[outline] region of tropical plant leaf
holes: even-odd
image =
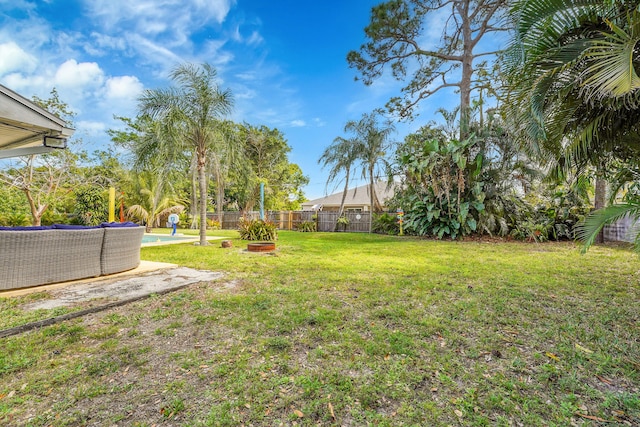
[[[632,202],[631,203],[612,205],[606,208],[595,211],[588,215],[583,222],[576,227],[576,238],[583,243],[582,251],[585,252],[594,243],[597,236],[606,224],[608,225],[626,216],[629,216],[640,221],[640,203]],[[640,250],[640,246],[636,243],[636,250]]]

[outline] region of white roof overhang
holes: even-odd
[[[25,98],[0,84],[0,159],[48,152],[58,148],[66,148],[66,140],[74,134],[74,129],[67,127],[66,122]]]

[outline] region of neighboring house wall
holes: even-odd
[[[627,216],[610,225],[604,227],[604,237],[605,241],[615,241],[634,242],[640,230],[640,223]]]

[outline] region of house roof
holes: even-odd
[[[367,184],[348,190],[345,200],[345,206],[357,205],[360,206],[369,206],[370,202],[369,185]],[[332,206],[339,206],[344,192],[340,191],[327,196],[302,203],[303,208],[306,207],[311,207],[315,205]],[[377,197],[382,205],[394,195],[394,186],[388,189],[386,181],[379,181],[374,184]]]
[[[0,84],[0,159],[4,158],[43,153],[64,146],[67,138],[74,134],[74,129],[69,128],[65,121],[54,115],[13,91]]]

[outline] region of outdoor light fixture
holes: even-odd
[[[43,146],[51,148],[62,149],[66,148],[66,145],[67,139],[58,137],[44,136],[43,141]]]

